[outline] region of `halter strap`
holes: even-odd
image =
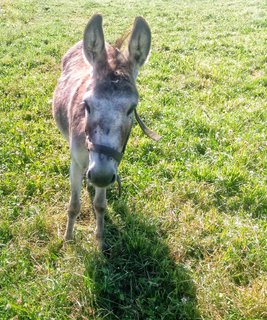
[[[88,147],[89,151],[91,151],[95,152],[100,153],[113,158],[114,159],[119,163],[120,163],[123,155],[123,153],[121,153],[114,149],[107,146],[96,144],[94,144],[88,140]]]
[[[140,118],[136,110],[136,109],[134,110],[136,119],[140,127],[145,134],[150,138],[155,141],[157,141],[161,139],[161,136],[160,136],[155,132],[149,129]]]
[[[118,162],[118,164],[121,162],[129,136],[128,137],[124,147],[122,153],[121,153],[114,149],[104,145],[94,144],[90,141],[89,137],[87,137],[88,150],[94,152],[103,154],[107,156],[111,157]],[[137,109],[134,110],[136,119],[139,125],[142,130],[147,136],[155,141],[161,140],[161,136],[160,136],[155,132],[149,129],[140,118],[136,110]],[[117,179],[119,191],[119,198],[121,195],[121,188],[122,190],[121,181],[119,175],[117,175]]]

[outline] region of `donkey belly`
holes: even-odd
[[[63,81],[62,83],[60,79],[59,81],[54,92],[53,103],[53,116],[56,122],[57,126],[66,139],[69,140],[69,128],[68,107],[68,102],[65,95]]]

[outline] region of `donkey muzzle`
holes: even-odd
[[[108,156],[94,152],[91,152],[90,158],[90,162],[89,167],[87,172],[87,176],[90,183],[97,187],[103,188],[107,187],[113,183],[117,180],[117,169],[113,160],[113,159]]]

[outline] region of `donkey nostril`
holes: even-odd
[[[114,183],[116,178],[116,177],[115,173],[112,178],[111,183]]]

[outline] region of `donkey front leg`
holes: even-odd
[[[106,188],[101,188],[95,187],[95,192],[94,203],[93,201],[96,217],[96,228],[95,233],[98,244],[99,249],[103,249],[104,245],[104,235],[103,237],[104,229],[104,218],[105,210],[107,206],[106,195]]]
[[[78,215],[80,211],[80,198],[81,188],[83,176],[83,171],[74,159],[72,159],[70,171],[71,192],[71,196],[68,211],[68,217],[65,235],[64,237],[66,241],[73,240],[73,231],[75,222]]]

